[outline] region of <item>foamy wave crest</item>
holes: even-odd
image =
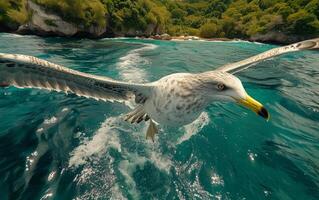
[[[139,199],[140,194],[136,187],[136,184],[133,178],[133,174],[135,171],[137,166],[143,167],[147,160],[145,157],[142,157],[137,154],[131,153],[133,154],[126,155],[128,156],[128,160],[124,160],[120,162],[119,166],[119,170],[124,177],[125,177],[125,181],[127,189],[129,190],[134,199]]]
[[[131,127],[127,129],[123,126],[125,122],[124,123],[121,115],[117,117],[109,117],[106,121],[102,123],[101,127],[97,130],[92,139],[84,138],[82,144],[73,150],[69,162],[69,167],[77,167],[85,164],[89,161],[91,161],[93,156],[97,159],[107,152],[111,147],[121,153],[126,160],[134,160],[138,159],[137,156],[130,153],[129,150],[121,146],[120,142],[119,133],[118,131],[121,130],[125,132],[133,132],[130,134],[133,140],[137,140],[139,143],[146,151],[144,156],[140,156],[143,160],[147,160],[152,163],[160,169],[166,172],[172,165],[172,161],[168,158],[163,156],[159,150],[160,148],[158,143],[153,143],[146,140],[144,134],[146,131],[147,126],[143,127],[140,126],[136,127]],[[133,157],[135,159],[130,159]]]
[[[222,195],[221,192],[223,190],[224,182],[223,177],[218,174],[213,168],[209,169],[205,167],[208,167],[202,164],[204,164],[197,156],[191,155],[193,156],[186,165],[179,165],[175,167],[177,176],[178,175],[180,184],[176,185],[176,191],[178,194],[179,199],[212,199],[216,200],[225,199],[229,199],[227,195]],[[204,172],[205,176],[209,179],[213,190],[207,190],[204,183],[199,179],[202,175],[202,169],[205,169],[206,172]],[[185,194],[189,194],[189,196],[185,196]]]
[[[45,119],[43,123],[48,125],[51,124],[55,124],[57,121],[57,119],[54,115],[53,117],[49,119]]]
[[[74,168],[74,167],[83,166],[81,171],[74,180],[75,181],[80,192],[77,199],[126,199],[122,194],[119,186],[117,183],[117,177],[114,169],[117,168],[114,163],[114,157],[109,154],[109,150],[113,149],[122,154],[122,147],[120,143],[119,133],[118,129],[122,120],[121,117],[110,117],[104,121],[91,139],[87,138],[82,138],[82,144],[72,151],[70,160],[69,161],[69,167]],[[99,185],[99,188],[94,186]]]
[[[125,199],[121,189],[123,186],[119,184],[117,170],[124,179],[125,187],[131,196],[138,200],[140,192],[136,187],[136,184],[133,175],[138,166],[143,167],[146,162],[152,163],[157,168],[168,173],[172,163],[169,157],[163,156],[159,143],[146,142],[145,135],[148,123],[133,126],[123,121],[123,115],[107,118],[101,125],[92,138],[84,138],[81,135],[83,142],[70,153],[69,168],[83,167],[80,173],[75,180],[79,189],[84,188],[92,188],[79,195],[79,199],[104,198]],[[146,72],[139,67],[143,65],[149,64],[149,60],[139,54],[144,51],[155,49],[158,46],[151,44],[147,44],[141,48],[131,51],[125,56],[121,58],[117,66],[123,79],[136,82],[147,80]],[[115,156],[110,154],[112,148],[122,155],[120,161],[115,162]],[[134,107],[133,102],[126,102],[129,107]],[[137,147],[144,151],[136,152]],[[93,187],[97,185],[102,187]]]
[[[141,66],[150,64],[151,61],[144,57],[140,54],[141,52],[155,49],[157,46],[153,44],[145,44],[145,46],[141,47],[142,48],[132,50],[126,55],[120,58],[118,63],[117,64],[117,68],[120,72],[120,75],[122,79],[128,81],[143,82],[147,81],[147,76],[146,72],[142,69],[140,68]]]
[[[118,167],[116,167],[114,158],[108,153],[104,153],[106,154],[102,157],[97,158],[90,164],[86,164],[83,168],[80,174],[78,174],[74,180],[76,183],[78,191],[77,199],[81,200],[92,199],[127,199],[123,195],[120,186],[116,183],[118,182],[115,170],[114,169]]]
[[[101,39],[102,41],[107,40],[113,40],[111,41],[116,40],[121,40],[132,39],[129,37],[115,37],[113,38],[105,38]]]
[[[27,36],[11,33],[1,33],[1,37],[16,38],[29,37],[31,36]]]
[[[91,140],[85,139],[84,140],[83,144],[79,146],[71,153],[71,157],[69,161],[69,167],[75,166],[76,167],[80,165],[85,164],[88,159],[90,159],[90,157],[94,155],[98,157],[102,154],[103,154],[110,148],[114,148],[119,152],[121,152],[121,147],[119,139],[116,131],[112,130],[112,127],[115,127],[119,120],[121,120],[120,118],[116,117],[111,117],[106,120],[96,132],[92,139]]]
[[[171,159],[167,157],[162,155],[161,152],[156,151],[152,151],[150,154],[150,158],[149,158],[154,165],[160,169],[164,171],[166,171],[166,173],[169,173],[169,171],[173,164]]]
[[[172,161],[157,151],[154,151],[154,149],[150,149],[146,146],[145,148],[147,152],[148,155],[144,156],[142,156],[136,153],[128,153],[125,155],[126,159],[120,162],[119,166],[119,170],[124,178],[125,178],[125,188],[131,193],[129,194],[133,196],[133,199],[140,199],[140,193],[138,189],[136,188],[136,184],[134,178],[134,174],[139,166],[139,168],[144,168],[146,163],[151,163],[159,169],[166,172],[167,173],[169,173],[169,170],[172,165]]]
[[[185,131],[186,133],[178,140],[177,144],[181,144],[182,142],[186,141],[192,137],[192,136],[196,134],[205,126],[210,122],[209,116],[208,116],[207,112],[203,112],[195,121],[190,124],[185,126]]]
[[[136,199],[139,199],[140,193],[136,186],[134,178],[134,173],[138,167],[143,168],[146,162],[152,163],[157,168],[168,173],[171,166],[172,166],[172,162],[169,158],[162,155],[158,144],[151,143],[145,140],[145,135],[144,135],[146,127],[140,126],[134,127],[129,125],[125,126],[126,123],[122,121],[122,116],[112,117],[107,119],[96,132],[92,139],[84,138],[83,143],[72,152],[69,162],[69,167],[74,168],[72,167],[84,166],[75,180],[79,189],[84,188],[92,188],[79,195],[79,199],[102,198],[108,198],[113,197],[116,199],[124,199],[120,189],[124,186],[119,185],[118,174],[116,174],[117,169],[124,179],[125,185],[127,192]],[[121,154],[121,158],[120,162],[114,162],[115,158],[110,153],[110,148],[114,149]],[[129,145],[131,144],[139,146],[144,151],[139,153],[134,151],[136,150]],[[119,139],[129,135],[129,138],[125,138],[126,141]],[[92,187],[95,185],[99,185],[102,187]],[[129,144],[125,143],[129,140]]]

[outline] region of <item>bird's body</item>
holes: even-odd
[[[249,65],[266,59],[286,53],[302,50],[319,48],[319,38],[316,39],[304,41],[290,45],[273,49],[244,60],[223,66],[215,70],[196,74],[186,73],[177,73],[166,76],[155,82],[142,84],[129,83],[118,81],[105,77],[92,75],[77,71],[30,56],[15,54],[6,54],[0,53],[0,87],[5,87],[11,85],[22,88],[28,87],[59,91],[70,93],[98,100],[125,101],[133,97],[138,105],[133,111],[126,115],[125,120],[133,123],[137,123],[150,120],[150,124],[147,132],[147,137],[154,139],[154,135],[157,131],[156,126],[152,120],[157,121],[160,125],[179,127],[190,123],[195,120],[206,107],[213,102],[219,101],[228,102],[235,102],[249,108],[264,118],[269,119],[269,114],[262,105],[247,94],[240,80],[232,74],[249,67]]]
[[[153,89],[149,97],[146,101],[144,105],[145,112],[153,119],[160,124],[164,124],[166,126],[174,127],[179,127],[190,123],[196,119],[207,105],[208,103],[204,96],[202,92],[197,90],[197,86],[201,84],[200,75],[196,74],[182,73],[177,73],[166,76],[159,80],[155,82],[151,83]]]

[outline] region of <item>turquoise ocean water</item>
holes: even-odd
[[[144,140],[147,124],[131,125],[123,121],[121,117],[130,110],[129,106],[118,103],[101,102],[75,96],[35,89],[19,89],[11,87],[0,90],[0,200],[19,199],[160,199],[280,199],[284,200],[295,199],[312,200],[319,199],[319,52],[306,51],[287,55],[266,61],[238,74],[248,92],[266,106],[272,116],[268,122],[255,114],[235,104],[216,103],[209,106],[201,116],[193,124],[174,130],[162,130],[154,143]],[[132,39],[103,39],[99,40],[52,38],[46,38],[8,34],[0,34],[0,52],[32,55],[88,73],[108,76],[117,79],[135,82],[154,81],[165,75],[176,72],[200,72],[214,69],[221,65],[257,54],[276,46],[248,42],[160,41]]]

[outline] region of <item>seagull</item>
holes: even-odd
[[[294,44],[275,48],[235,63],[227,64],[214,70],[198,73],[176,73],[165,76],[158,80],[153,82],[140,84],[115,80],[108,77],[93,75],[74,70],[31,56],[25,55],[0,53],[0,87],[14,86],[20,88],[36,88],[68,93],[72,93],[76,95],[106,101],[117,101],[122,102],[130,100],[134,100],[136,104],[136,108],[124,116],[124,120],[133,124],[145,121],[150,121],[146,134],[146,138],[154,140],[154,136],[158,133],[157,124],[169,127],[179,127],[190,123],[197,119],[207,106],[215,102],[233,102],[246,107],[267,120],[271,117],[265,107],[259,102],[247,94],[241,81],[234,74],[250,67],[254,64],[282,54],[303,50],[315,49],[319,48],[319,38],[299,42]]]

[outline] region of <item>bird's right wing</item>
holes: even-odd
[[[305,50],[315,49],[319,48],[319,38],[308,40],[303,41],[293,44],[276,48],[272,49],[260,54],[251,57],[238,62],[227,64],[217,69],[218,71],[222,71],[226,72],[231,73],[233,74],[248,68],[254,63],[260,62],[267,59],[287,53],[296,51]]]
[[[105,77],[92,75],[74,70],[34,57],[25,55],[0,53],[0,85],[2,87],[11,85],[22,88],[37,88],[57,91],[61,91],[67,93],[73,93],[77,95],[92,98],[99,100],[121,101],[126,100],[135,95],[135,100],[139,101],[144,100],[147,98],[150,92],[151,86],[144,84],[136,84],[121,82]]]

